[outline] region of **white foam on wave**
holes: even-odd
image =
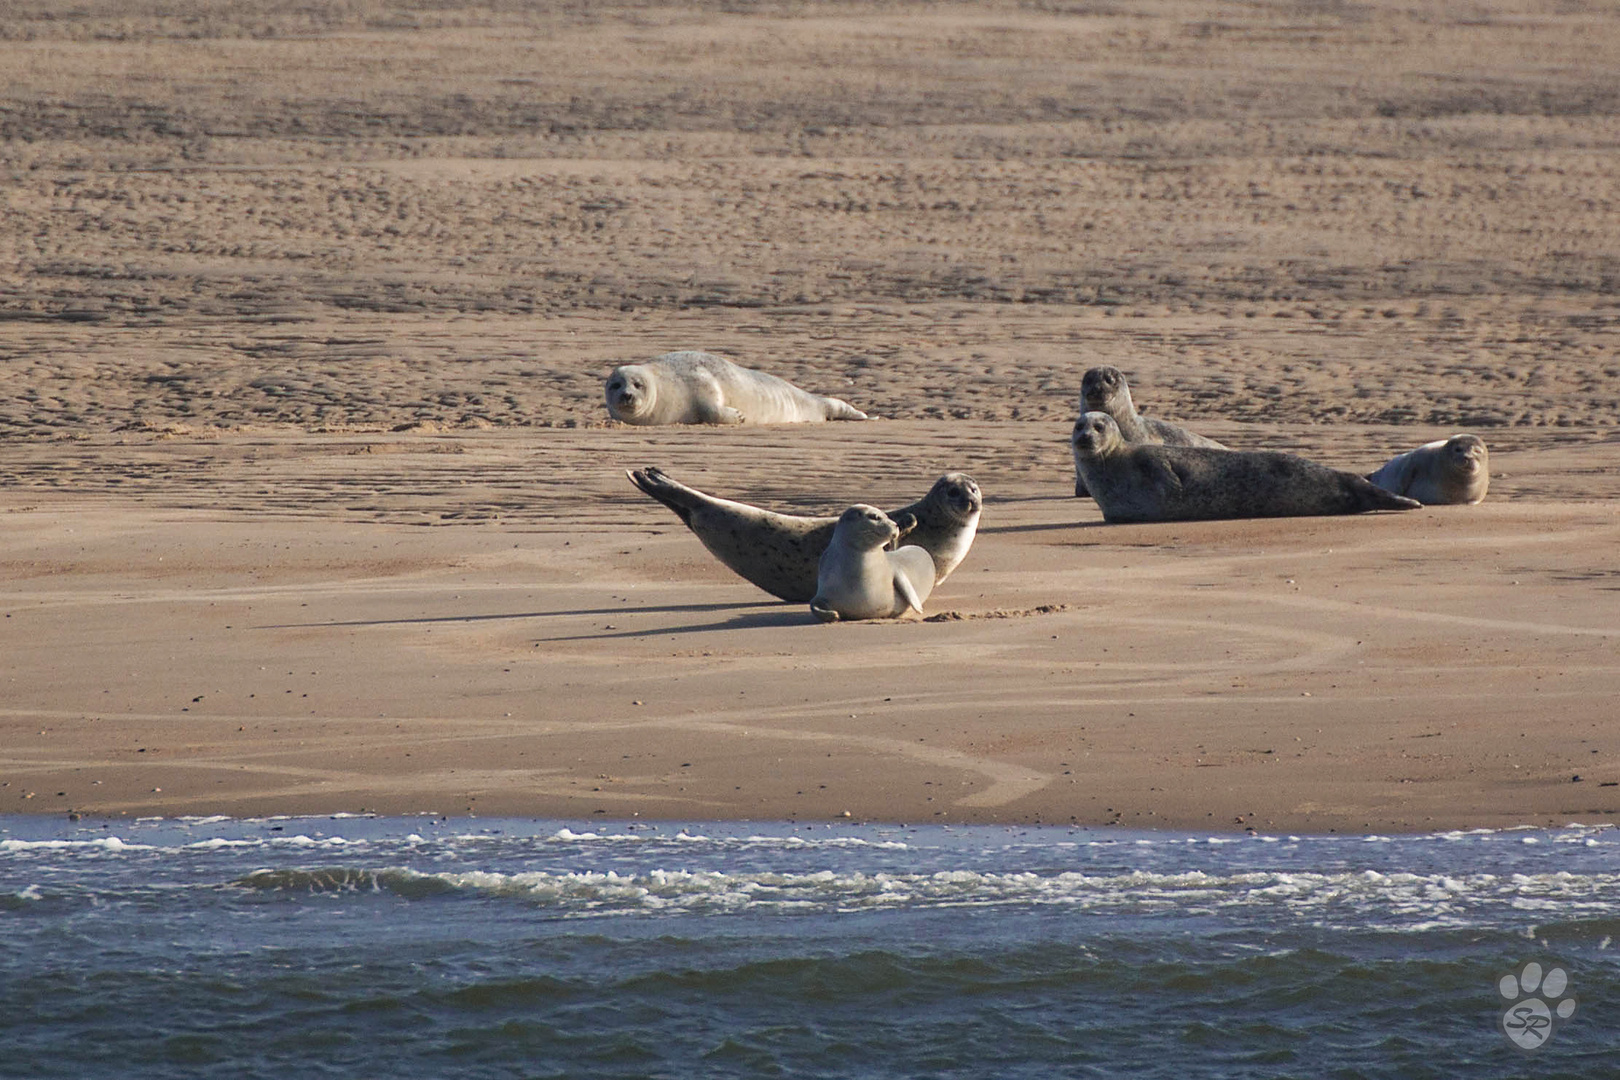
[[[185,845],[184,849],[188,851],[213,851],[225,849],[259,847],[263,845],[263,841],[255,839],[230,839],[218,837],[206,840],[198,841]]]
[[[216,837],[175,845],[159,845],[129,842],[116,835],[88,839],[0,840],[0,854],[23,854],[39,852],[78,852],[98,854],[165,854],[192,853],[251,848],[335,849],[364,848],[370,843],[365,839],[351,840],[341,837],[313,837],[297,834],[289,837],[239,838]]]
[[[602,834],[590,831],[582,832],[577,832],[565,827],[552,834],[549,839],[560,842],[642,842],[645,838],[635,833],[613,834]]]
[[[783,913],[870,910],[875,908],[1022,905],[1067,905],[1083,910],[1120,910],[1134,913],[1212,911],[1244,907],[1281,907],[1293,917],[1315,918],[1324,923],[1407,931],[1470,925],[1482,910],[1620,912],[1620,874],[1456,874],[1362,871],[1333,872],[1261,871],[1234,873],[1133,871],[1119,874],[996,872],[942,870],[930,873],[837,872],[746,872],[659,869],[650,871],[391,872],[408,881],[433,882],[467,893],[522,899],[576,915],[742,911]]]
[[[362,839],[352,841],[342,837],[312,837],[302,834],[286,837],[273,837],[264,842],[270,846],[287,846],[305,848],[338,848],[367,845],[368,841]]]
[[[868,830],[853,835],[841,829],[737,833],[688,826],[634,827],[624,833],[563,826],[551,832],[526,833],[522,828],[441,834],[409,832],[356,837],[324,836],[314,828],[323,818],[268,817],[249,822],[213,817],[166,822],[163,826],[127,825],[124,835],[95,835],[88,828],[51,839],[0,838],[0,857],[34,858],[51,851],[93,858],[179,854],[193,857],[258,848],[287,850],[408,851],[430,844],[471,860],[509,844],[575,846],[583,859],[607,850],[643,852],[637,859],[659,858],[658,852],[710,850],[723,859],[731,852],[811,853],[818,850],[926,852],[934,849],[939,834],[920,828],[899,841]],[[1114,850],[1168,850],[1186,845],[1237,853],[1244,844],[1276,845],[1287,839],[1289,850],[1336,849],[1355,859],[1346,845],[1374,844],[1385,850],[1396,845],[1519,842],[1552,856],[1552,845],[1564,845],[1563,851],[1615,846],[1620,837],[1614,826],[1574,824],[1558,830],[1457,830],[1411,837],[1365,836],[1303,837],[1188,835],[1139,836],[1130,834],[1061,840],[1033,829],[1018,833],[1031,839],[982,850],[1032,853],[1043,862],[1057,849]],[[265,823],[296,821],[305,828],[287,835],[264,827]],[[238,829],[232,825],[261,826]]]
[[[14,839],[0,840],[0,853],[18,853],[36,851],[57,851],[90,850],[110,852],[154,851],[159,849],[149,845],[128,843],[116,835],[86,840],[51,839],[47,840],[22,840]]]
[[[618,834],[610,833],[580,832],[564,827],[547,838],[555,842],[578,843],[596,842],[649,844],[676,843],[685,845],[706,844],[722,846],[772,847],[783,848],[863,848],[879,850],[911,850],[911,845],[901,841],[874,840],[850,836],[809,837],[797,835],[752,834],[745,836],[713,836],[692,833],[685,830],[669,835],[649,831]],[[488,839],[482,836],[464,836],[457,839]]]

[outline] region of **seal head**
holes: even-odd
[[[982,492],[971,476],[960,472],[949,472],[940,477],[921,501],[891,514],[902,529],[905,542],[926,549],[935,563],[936,585],[942,583],[966,557],[975,537],[983,506]]]
[[[1112,414],[1117,406],[1134,417],[1135,411],[1127,382],[1122,372],[1116,367],[1105,365],[1090,368],[1083,374],[1081,388],[1081,411],[1100,411]]]
[[[639,365],[624,365],[614,369],[606,381],[605,389],[607,408],[612,417],[622,422],[636,424],[640,416],[650,414],[656,405],[657,392],[655,380]]]

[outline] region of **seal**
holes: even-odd
[[[1113,417],[1127,443],[1197,446],[1226,449],[1223,444],[1166,421],[1141,416],[1136,410],[1125,375],[1116,367],[1104,365],[1091,368],[1083,374],[1079,413],[1104,412]],[[1088,494],[1076,463],[1076,497],[1084,497]]]
[[[605,388],[607,408],[612,418],[631,425],[710,424],[762,424],[867,419],[867,415],[842,400],[810,393],[774,375],[743,367],[716,355],[699,351],[674,351],[642,363],[618,366],[608,377]]]
[[[1457,434],[1448,439],[1435,441],[1397,456],[1365,479],[1386,490],[1415,499],[1427,505],[1470,505],[1479,503],[1486,497],[1489,483],[1489,460],[1486,445],[1480,437],[1470,434]]]
[[[715,557],[734,572],[780,599],[801,604],[816,594],[819,559],[831,542],[838,518],[787,515],[715,497],[676,481],[657,469],[652,467],[626,472],[638,488],[673,511]],[[977,484],[968,475],[954,471],[941,476],[922,499],[891,514],[908,541],[924,548],[934,560],[936,585],[943,581],[966,556],[975,536],[983,501]]]
[[[1145,522],[1345,514],[1384,509],[1397,510],[1418,508],[1421,503],[1385,490],[1352,473],[1335,470],[1294,455],[1273,451],[1242,452],[1215,448],[1126,443],[1111,415],[1092,411],[1077,418],[1071,440],[1076,463],[1106,522]]]
[[[880,509],[859,503],[846,509],[837,521],[831,542],[818,561],[818,587],[809,607],[814,616],[824,622],[898,617],[915,609],[919,614],[934,585],[935,567],[927,551],[909,544],[892,551],[884,549],[899,538],[900,528]]]

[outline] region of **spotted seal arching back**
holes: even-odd
[[[816,594],[819,559],[830,543],[838,518],[788,515],[712,496],[674,480],[658,469],[650,467],[626,473],[640,490],[670,508],[723,564],[762,589],[788,602],[807,602]],[[907,542],[924,548],[934,561],[936,586],[959,565],[973,543],[982,508],[982,496],[976,483],[966,474],[955,472],[943,474],[921,500],[891,513]]]

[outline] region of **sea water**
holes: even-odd
[[[779,824],[639,824],[419,818],[180,819],[77,823],[0,817],[0,1075],[8,1077],[1173,1077],[1620,1077],[1620,832],[1606,828],[1453,832],[1415,836],[1219,836],[1101,829]],[[1505,989],[1543,1001],[1552,1019],[1520,1050],[1504,1031]]]

